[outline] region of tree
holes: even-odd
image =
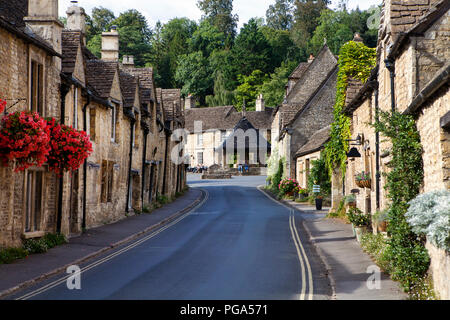
[[[321,14],[322,10],[326,9],[328,4],[332,2],[329,0],[295,0],[294,23],[292,29],[292,36],[295,43],[300,47],[307,47],[309,39],[311,38],[314,31],[319,24],[318,20]]]
[[[263,33],[259,27],[256,19],[252,18],[248,23],[244,25],[235,41],[235,45],[232,49],[232,53],[233,59],[232,64],[236,75],[240,74],[248,76],[255,70],[260,70],[264,73],[269,73],[273,71],[273,69],[270,63],[271,48]]]
[[[185,97],[190,94],[200,98],[200,104],[204,104],[206,95],[212,93],[211,89],[213,86],[214,80],[208,64],[208,60],[204,57],[202,52],[198,51],[190,54],[180,55],[178,62],[178,66],[175,77],[176,81],[183,85],[182,88],[182,93]]]
[[[233,9],[233,0],[198,0],[197,5],[198,7],[204,14],[202,18],[203,20],[207,20],[214,26],[219,30],[224,32],[227,43],[227,48],[231,47],[232,42],[236,36],[237,23],[239,19],[237,15],[232,15]]]
[[[302,55],[301,56],[301,52],[291,39],[289,31],[285,30],[274,29],[266,26],[259,28],[264,35],[270,47],[270,65],[269,70],[272,71],[281,66],[282,62],[293,60],[298,61],[306,58],[306,56]]]
[[[93,37],[102,33],[103,32],[108,31],[113,24],[112,22],[116,19],[114,13],[110,10],[103,7],[96,7],[92,9],[91,16],[87,16],[86,25],[87,28],[86,33],[88,43]]]
[[[297,62],[288,61],[290,62],[283,62],[281,66],[275,70],[275,72],[264,82],[260,88],[260,93],[263,94],[264,100],[265,98],[266,105],[275,107],[280,105],[283,102],[286,92],[285,86],[288,81],[288,78],[297,65]]]
[[[233,105],[235,101],[235,96],[233,92],[226,89],[225,79],[222,73],[219,71],[215,80],[214,85],[214,95],[206,96],[206,104],[211,107],[222,106]]]
[[[249,76],[239,75],[238,78],[240,83],[235,92],[238,109],[242,109],[245,100],[246,105],[248,110],[255,110],[255,104],[257,96],[260,90],[260,86],[267,80],[267,76],[262,71],[258,70],[254,70]]]
[[[209,57],[214,50],[221,50],[225,48],[225,42],[226,40],[224,32],[220,31],[216,26],[212,25],[206,20],[201,22],[199,26],[192,36],[188,41],[190,50],[193,52],[198,51],[202,51],[205,57]]]
[[[281,30],[288,30],[291,28],[293,21],[293,8],[294,10],[293,4],[294,0],[276,0],[275,4],[269,6],[269,8],[266,13],[266,20],[267,26],[274,29]]]
[[[136,10],[128,10],[120,15],[119,17],[113,21],[113,24],[117,25],[120,38],[120,52],[121,56],[126,55],[134,55],[135,64],[140,67],[146,66],[147,56],[151,49],[150,40],[151,42],[152,32],[148,25],[146,18],[141,13]]]

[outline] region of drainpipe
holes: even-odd
[[[381,184],[380,161],[380,134],[378,130],[376,130],[376,200],[377,210],[380,210],[381,206],[381,194],[380,196],[381,188]],[[375,109],[376,123],[379,124],[379,89],[379,85],[378,81],[374,81],[374,86],[375,92],[374,90],[375,100]]]
[[[86,200],[87,194],[87,158],[84,162],[83,169],[83,206],[82,227],[82,231],[86,230],[86,224],[87,198]],[[86,103],[83,107],[83,123],[84,131],[87,132],[87,108],[91,101],[90,95],[88,93]]]
[[[130,201],[131,184],[132,172],[133,151],[133,143],[132,139],[133,135],[133,125],[134,127],[136,121],[130,117],[130,143],[129,148],[130,146],[129,161],[128,180],[127,200],[126,203],[126,213],[129,213]]]
[[[59,185],[58,202],[58,206],[56,226],[56,231],[59,235],[61,233],[62,219],[62,214],[63,196],[64,178],[62,175],[59,179]],[[70,86],[64,83],[62,83],[60,87],[61,95],[61,110],[60,123],[64,125],[65,119],[65,108],[66,102],[65,104],[66,97],[70,90]]]
[[[144,130],[144,137],[143,141],[144,145],[143,153],[142,168],[142,178],[141,195],[142,209],[144,205],[144,199],[145,185],[146,181],[145,176],[146,158],[147,152],[147,146],[149,130],[146,127]]]
[[[168,157],[169,139],[169,134],[168,130],[165,130],[165,152],[163,178],[163,186],[162,190],[163,194],[166,194],[167,178],[167,167]]]
[[[395,71],[395,61],[391,58],[389,58],[385,60],[385,62],[386,68],[390,71],[391,91],[391,102],[392,112],[393,114],[396,110],[395,88],[395,76],[396,78]]]

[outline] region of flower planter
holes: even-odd
[[[372,187],[372,183],[371,180],[365,180],[361,181],[363,187],[366,188],[370,189]]]
[[[323,207],[323,199],[317,199],[315,200],[316,204],[316,210],[321,211]]]
[[[358,243],[361,243],[362,235],[363,235],[366,228],[364,227],[355,227],[356,238],[357,238]]]
[[[362,181],[356,180],[356,185],[360,188],[364,188],[364,184],[363,186]]]
[[[380,222],[382,223],[378,223],[377,226],[378,233],[383,233],[387,231],[387,222]]]
[[[353,237],[356,237],[356,230],[354,224],[352,224]]]

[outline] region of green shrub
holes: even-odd
[[[6,249],[0,250],[0,264],[9,264],[15,261],[15,260],[22,259],[26,258],[28,256],[28,252],[22,248],[8,248]]]
[[[29,239],[24,241],[23,248],[30,254],[39,254],[47,252],[49,248],[46,241],[42,238],[40,239]]]
[[[47,245],[49,249],[65,244],[67,244],[67,240],[65,236],[61,234],[48,234],[43,238]]]
[[[363,227],[370,226],[371,222],[371,216],[369,215],[363,214],[362,211],[356,208],[350,208],[348,213],[347,214],[349,221],[356,227]]]

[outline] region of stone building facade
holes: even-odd
[[[186,148],[186,152],[189,157],[189,163],[192,168],[198,165],[203,165],[207,167],[218,165],[222,167],[234,163],[234,159],[227,159],[224,162],[223,151],[219,148],[233,132],[237,124],[245,117],[251,124],[267,141],[271,141],[271,128],[273,108],[265,107],[263,97],[260,96],[257,101],[257,107],[256,111],[248,111],[240,112],[233,106],[228,106],[205,108],[186,108],[186,129],[188,133]],[[194,105],[187,102],[188,106]]]
[[[69,237],[78,234],[83,230],[117,221],[152,204],[159,195],[173,196],[187,185],[184,166],[180,165],[174,168],[170,158],[163,155],[185,141],[174,141],[169,144],[173,130],[184,126],[184,116],[181,110],[181,96],[176,96],[180,99],[175,119],[165,112],[164,106],[170,104],[157,95],[151,68],[135,68],[132,57],[126,56],[119,62],[119,35],[115,29],[102,35],[102,59],[94,56],[86,47],[84,9],[74,4],[67,10],[68,17],[66,29],[58,19],[58,0],[39,1],[35,0],[14,0],[0,2],[0,49],[4,54],[0,57],[3,67],[0,74],[0,98],[8,100],[8,113],[25,110],[37,111],[42,117],[53,117],[62,123],[87,132],[93,145],[93,153],[78,171],[64,174],[60,179],[46,168],[31,168],[22,173],[14,173],[12,164],[6,168],[0,167],[0,247],[20,246],[23,239],[41,237],[47,233],[60,232]]]
[[[385,179],[382,173],[387,172],[390,154],[382,152],[390,146],[382,137],[378,140],[374,129],[369,124],[376,122],[376,110],[390,111],[394,108],[401,113],[414,116],[423,146],[424,182],[421,192],[425,193],[440,190],[450,190],[450,136],[449,132],[450,120],[449,64],[450,58],[450,3],[446,1],[413,0],[395,1],[386,0],[383,4],[383,13],[377,50],[378,58],[378,66],[373,70],[371,78],[366,84],[353,84],[350,88],[359,88],[354,92],[348,92],[346,112],[352,119],[352,138],[361,137],[361,145],[357,147],[362,158],[349,159],[345,181],[345,194],[355,193],[357,197],[357,206],[364,212],[374,214],[378,211],[386,209],[389,205],[385,189]],[[435,288],[441,299],[450,299],[450,254],[428,243],[427,247],[432,259],[430,272],[433,276]],[[370,173],[372,184],[371,188],[358,188],[355,184],[355,174],[362,171]],[[332,191],[340,192],[342,186],[334,186]],[[377,142],[380,148],[377,152]]]
[[[315,59],[311,58],[308,63],[301,63],[289,78],[289,82],[287,86],[287,94],[284,103],[278,107],[275,113],[272,125],[272,149],[277,148],[280,156],[284,158],[286,162],[286,177],[295,178],[298,171],[296,167],[296,155],[301,148],[305,145],[316,132],[325,128],[331,124],[333,120],[333,107],[335,102],[337,77],[338,70],[337,65],[337,59],[330,50],[326,44],[319,53]]]

